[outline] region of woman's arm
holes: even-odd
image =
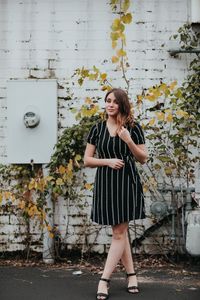
[[[138,144],[137,146],[131,138],[127,143],[128,146],[130,150],[137,160],[142,164],[146,163],[148,156],[147,151],[145,145],[146,144]]]
[[[95,151],[96,149],[95,145],[87,143],[85,152],[84,157],[84,166],[86,167],[90,167],[92,168],[102,166],[108,166],[114,169],[119,169],[124,166],[124,164],[123,160],[119,159],[114,159],[116,158],[110,159],[94,158]]]
[[[148,157],[147,150],[145,146],[145,144],[135,144],[130,135],[130,133],[127,129],[122,126],[122,127],[118,132],[119,137],[127,144],[130,150],[137,160],[142,164],[144,164],[146,161]]]

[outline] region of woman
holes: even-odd
[[[84,163],[86,167],[97,167],[97,171],[95,179],[93,201],[91,216],[92,221],[104,225],[111,225],[113,234],[111,244],[102,276],[99,282],[96,299],[108,300],[108,287],[109,279],[120,259],[125,267],[127,273],[128,285],[127,291],[130,293],[139,293],[136,275],[133,264],[132,255],[127,232],[128,228],[128,221],[145,218],[144,205],[144,198],[140,178],[135,163],[136,160],[143,164],[147,158],[147,152],[144,144],[145,142],[143,132],[139,124],[134,122],[129,101],[126,92],[121,89],[114,88],[107,93],[105,99],[106,120],[94,125],[91,129],[87,140],[87,144],[84,157]],[[97,149],[98,154],[98,158],[93,157]]]

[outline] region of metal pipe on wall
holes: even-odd
[[[43,261],[48,264],[53,264],[54,262],[55,257],[54,246],[54,239],[49,236],[49,233],[45,226],[44,228],[43,231]],[[48,210],[49,211],[53,212],[53,202],[51,197],[51,193],[50,192],[45,196],[46,200],[46,207]],[[54,217],[52,213],[49,215],[50,214],[46,214],[46,220],[51,227],[52,229],[54,226]],[[48,176],[48,168],[43,163],[42,167],[44,176]]]

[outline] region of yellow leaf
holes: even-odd
[[[167,123],[168,122],[172,122],[173,120],[173,115],[170,113],[169,113],[166,118]]]
[[[1,203],[3,199],[3,196],[0,192],[0,203]]]
[[[93,67],[94,72],[100,73],[99,72],[99,70],[94,64]]]
[[[143,188],[144,193],[148,191],[149,189],[148,185],[146,183],[145,185],[144,183]]]
[[[66,182],[68,181],[68,176],[69,175],[65,174],[62,176],[63,181]]]
[[[111,29],[114,31],[118,31],[120,27],[121,23],[121,20],[118,18],[114,19],[114,20],[112,24]]]
[[[167,88],[167,85],[164,83],[162,83],[159,87],[159,89],[163,92],[165,92]]]
[[[126,37],[124,33],[123,32],[119,32],[119,37],[123,42],[125,46],[126,44]]]
[[[92,189],[92,185],[88,183],[87,184],[86,182],[85,187],[87,190],[91,190]]]
[[[109,85],[103,85],[101,89],[103,91],[108,91],[112,89]]]
[[[130,0],[124,0],[124,2],[122,4],[122,10],[125,12],[129,9],[130,5]]]
[[[154,125],[155,121],[155,118],[152,118],[149,122],[149,124],[150,126]]]
[[[155,188],[157,185],[157,183],[154,177],[150,177],[149,180],[150,184],[154,186]]]
[[[25,205],[25,201],[23,200],[21,200],[18,206],[20,209],[24,209]]]
[[[115,41],[119,39],[119,33],[117,32],[111,32],[110,36],[112,41]]]
[[[161,168],[161,167],[157,162],[154,166],[154,167],[156,170],[160,170]]]
[[[28,189],[31,190],[35,187],[35,181],[36,180],[32,179],[28,186]]]
[[[115,49],[117,45],[117,43],[114,39],[112,42],[112,48]]]
[[[7,191],[6,192],[5,190],[4,195],[5,200],[9,200],[11,195],[11,193]]]
[[[172,90],[174,89],[177,84],[177,81],[172,82],[169,86],[169,89]]]
[[[85,100],[86,105],[87,104],[91,104],[92,103],[92,99],[90,97],[86,97]]]
[[[165,118],[165,114],[162,112],[156,112],[157,117],[159,121],[164,121]]]
[[[105,80],[107,78],[107,74],[106,73],[102,73],[100,77],[101,77],[102,80]]]
[[[10,197],[13,203],[16,199],[14,194],[13,193]]]
[[[63,185],[64,183],[62,179],[60,178],[59,177],[56,181],[56,184],[59,185]]]
[[[28,214],[31,218],[34,214],[34,207],[30,207],[27,212],[28,212]]]
[[[80,161],[82,157],[80,156],[82,155],[77,154],[75,157],[76,162],[77,161]]]
[[[155,89],[154,92],[154,96],[157,98],[161,96],[161,93],[159,89]]]
[[[54,180],[54,177],[52,176],[47,176],[46,175],[45,180],[48,181]]]
[[[111,0],[111,4],[113,5],[117,4],[118,0]]]
[[[71,158],[67,166],[68,171],[72,171],[73,169],[73,162]]]
[[[38,183],[38,187],[37,185],[38,190],[39,190],[43,192],[44,192],[45,183],[44,179],[41,179]]]
[[[122,50],[124,49],[119,49],[117,52],[118,57],[125,56],[126,55],[126,51]]]
[[[182,98],[182,92],[180,88],[178,89],[174,92],[175,97],[180,98]]]
[[[96,80],[98,76],[98,73],[91,73],[89,76],[89,80]]]
[[[130,24],[132,21],[132,15],[129,13],[128,13],[121,18],[122,22],[126,24]]]
[[[83,78],[79,78],[78,81],[78,82],[81,87],[84,81]]]
[[[148,94],[144,97],[150,101],[154,102],[156,99],[156,98],[154,94]]]
[[[54,234],[53,233],[49,233],[49,237],[52,238],[54,237]]]
[[[140,103],[143,101],[143,96],[141,95],[137,95],[137,102]]]
[[[45,218],[46,220],[46,212],[43,210],[42,209],[41,214],[44,220]]]
[[[64,166],[60,165],[58,170],[60,174],[64,174],[66,172],[66,168]]]
[[[182,110],[177,110],[176,112],[177,116],[183,117],[187,117],[190,115],[188,113]]]
[[[67,178],[69,183],[72,183],[73,173],[74,172],[70,171],[68,173],[68,178]]]
[[[166,167],[164,168],[165,172],[166,175],[171,175],[172,173],[172,169],[169,167]]]
[[[112,63],[117,63],[119,60],[120,59],[116,56],[112,56]]]
[[[52,229],[52,228],[49,224],[47,227],[48,232],[49,231],[53,230]]]
[[[82,78],[83,76],[84,78],[89,76],[89,70],[84,68],[84,66],[81,71]]]

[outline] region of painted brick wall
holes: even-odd
[[[109,36],[111,23],[113,18],[108,1],[88,0],[6,0],[0,0],[0,162],[5,164],[7,152],[7,118],[6,83],[8,79],[49,78],[56,78],[58,82],[58,90],[59,112],[58,120],[61,130],[75,122],[74,117],[69,111],[69,107],[80,105],[86,96],[104,96],[103,92],[95,88],[93,83],[88,83],[82,88],[73,85],[70,78],[76,68],[81,66],[90,67],[95,65],[108,73],[113,79],[113,86],[124,86],[121,73],[115,71],[114,66],[109,62],[113,53]],[[180,83],[187,73],[188,55],[184,54],[175,59],[169,55],[168,50],[173,46],[168,38],[183,24],[188,21],[189,7],[187,0],[174,0],[170,1],[164,0],[134,0],[131,7],[134,21],[127,29],[127,50],[131,67],[128,72],[128,76],[131,80],[131,91],[134,100],[136,94],[141,92],[142,88],[158,83],[161,80],[169,82],[177,78]],[[110,240],[110,229],[98,227],[87,227],[89,240],[85,241],[83,232],[89,218],[90,206],[86,207],[84,216],[79,215],[72,203],[68,205],[61,198],[56,207],[55,220],[61,235],[61,239],[71,247],[76,243],[81,244],[94,243],[93,251],[104,252]],[[14,215],[5,215],[0,212],[0,251],[23,249],[23,241],[25,229],[23,221]],[[35,242],[32,247],[37,251],[41,251],[40,231],[34,225],[30,228]],[[153,241],[148,239],[142,251],[150,251]],[[147,219],[140,224],[143,229],[151,225],[151,220]],[[147,210],[151,202],[147,196]],[[70,100],[65,100],[69,95],[73,95]],[[89,203],[91,203],[91,197],[87,197]],[[95,234],[100,232],[96,240]]]

